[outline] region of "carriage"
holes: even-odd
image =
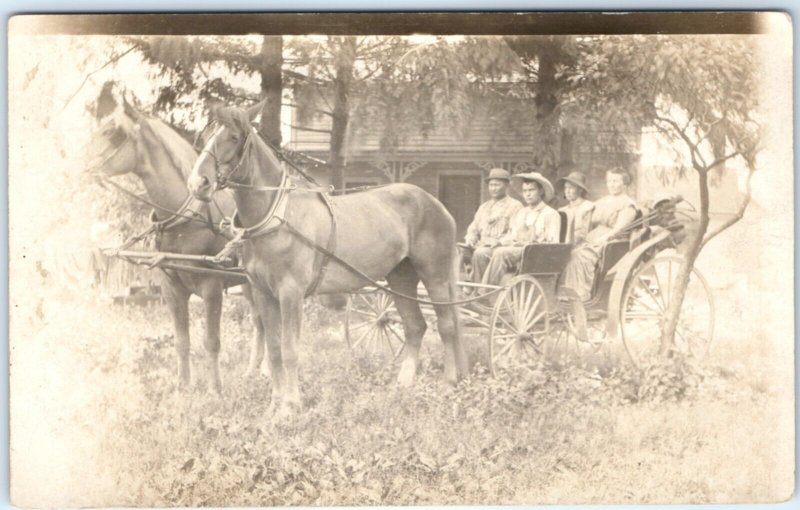
[[[278,305],[263,295],[261,315],[279,315],[291,328],[277,339],[254,313],[256,332],[251,348],[250,371],[257,369],[263,356],[265,336],[271,348],[294,354],[302,313],[303,287],[306,294],[335,292],[369,285],[349,295],[344,332],[351,349],[386,349],[394,359],[406,352],[398,378],[404,385],[412,381],[418,361],[419,343],[408,349],[394,297],[413,300],[417,303],[396,302],[406,309],[406,320],[413,321],[413,341],[421,342],[421,317],[406,305],[434,304],[439,332],[445,345],[445,377],[453,381],[468,370],[451,305],[460,304],[461,323],[488,332],[491,370],[513,365],[525,365],[546,355],[554,355],[571,345],[578,351],[598,351],[620,337],[633,364],[641,364],[657,346],[681,257],[667,251],[677,247],[682,227],[675,217],[679,196],[655,201],[648,211],[635,219],[621,237],[606,244],[597,265],[590,299],[585,302],[559,290],[558,282],[573,247],[564,242],[566,229],[562,229],[561,243],[525,246],[518,273],[502,285],[483,285],[460,281],[452,274],[443,282],[439,275],[450,272],[454,246],[427,242],[413,244],[414,253],[389,268],[385,249],[389,242],[410,246],[409,238],[437,239],[453,222],[443,205],[418,188],[398,184],[377,187],[351,199],[336,197],[343,205],[334,216],[330,188],[320,186],[284,158],[299,175],[292,177],[275,156],[281,152],[262,140],[250,123],[258,105],[247,111],[228,109],[217,113],[225,127],[214,136],[195,165],[186,186],[192,194],[178,207],[155,206],[172,214],[111,252],[128,261],[175,272],[223,279],[215,298],[224,286],[247,282],[266,275],[248,274],[234,255],[245,240],[259,246],[250,256],[261,259],[260,269],[279,272],[293,270],[293,278],[282,278],[281,283],[295,282]],[[700,359],[706,354],[713,335],[714,304],[709,287],[697,270],[692,268],[677,330],[678,348]],[[213,202],[212,186],[234,186],[233,194],[252,206],[248,227],[236,226],[236,213],[227,222],[227,229],[213,223],[211,214],[185,213],[193,199]],[[125,249],[148,235],[178,226],[188,226],[212,238],[218,247],[228,237],[223,249],[177,246],[173,252],[136,252]],[[389,215],[396,225],[404,225],[405,218],[424,217],[426,221],[387,232],[364,220],[380,214]],[[373,231],[353,245],[334,245],[336,229],[344,226],[354,232]],[[358,267],[371,267],[372,274],[393,274],[400,291],[373,280]],[[279,259],[269,252],[279,247],[272,241],[279,234],[297,254]],[[294,366],[289,393],[282,398],[289,408],[300,403]],[[286,220],[286,210],[290,194],[303,204],[303,214]],[[411,296],[417,281],[433,287],[436,294],[422,300]],[[232,174],[245,166],[250,180],[272,183],[265,186],[231,179]],[[326,289],[323,277],[329,260],[338,274]],[[269,195],[272,200],[254,200],[239,188]],[[219,155],[222,147],[230,154],[221,175]],[[183,358],[180,377],[188,381],[188,359]],[[212,324],[218,325],[219,307],[210,306]],[[211,330],[209,345],[218,345],[218,335]],[[122,145],[111,145],[109,154],[116,155]],[[296,264],[300,251],[308,264]],[[288,270],[272,262],[292,263]],[[283,305],[291,305],[291,313],[282,311]],[[176,198],[187,190],[177,189]],[[187,334],[178,339],[188,343]],[[314,228],[327,223],[328,229]]]
[[[658,351],[661,329],[682,259],[676,250],[682,235],[682,226],[674,216],[681,197],[662,197],[651,204],[646,212],[639,212],[636,219],[624,233],[604,246],[597,264],[590,298],[583,302],[567,290],[559,288],[559,279],[568,262],[573,245],[564,242],[566,229],[562,228],[560,243],[526,245],[517,273],[499,286],[460,281],[459,286],[466,301],[459,312],[467,329],[488,331],[489,363],[493,373],[500,369],[530,365],[545,357],[552,360],[581,359],[598,355],[609,358],[614,339],[620,339],[633,365],[640,366]],[[401,322],[394,306],[394,297],[384,292],[381,286],[371,286],[349,295],[344,326],[345,336],[351,349],[379,353],[394,359],[400,356],[404,346]],[[714,333],[714,302],[710,287],[696,267],[691,273],[680,314],[676,337],[676,348],[700,361],[707,353]],[[562,214],[562,226],[566,225],[566,218]]]

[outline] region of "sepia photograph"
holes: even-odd
[[[451,13],[17,15],[8,22],[9,406],[10,497],[13,505],[24,508],[662,504],[780,503],[793,498],[795,479],[794,205],[792,19],[781,12]]]

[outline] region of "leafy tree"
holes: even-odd
[[[536,157],[545,173],[554,174],[558,166],[574,164],[574,141],[577,129],[581,122],[571,122],[563,115],[562,92],[566,84],[564,77],[564,69],[574,66],[581,48],[576,37],[568,35],[551,36],[505,36],[504,40],[509,47],[518,57],[526,76],[526,82],[532,94],[536,121],[534,147],[537,152]]]
[[[500,37],[334,37],[291,38],[288,43],[290,64],[286,73],[298,111],[298,130],[323,131],[331,135],[330,169],[334,186],[341,187],[344,164],[345,135],[354,137],[366,130],[379,133],[381,148],[388,152],[396,150],[407,137],[421,133],[424,137],[435,129],[449,129],[462,136],[468,135],[479,106],[487,109],[493,119],[496,132],[519,131],[530,121],[530,115],[520,106],[531,95],[527,86],[521,82],[522,70],[517,57]],[[309,126],[311,118],[330,117],[329,127]]]
[[[261,115],[260,133],[277,145],[281,144],[280,114],[283,86],[282,68],[283,64],[283,36],[224,37],[199,36],[195,37],[159,36],[155,37],[133,37],[128,39],[147,62],[154,65],[170,78],[169,83],[161,87],[154,106],[156,110],[169,115],[172,124],[190,128],[205,115],[208,103],[219,102],[230,105],[247,105],[262,99],[266,99]],[[235,85],[254,78],[260,80],[258,93]],[[188,112],[188,118],[181,118],[176,112]]]
[[[741,219],[750,201],[752,176],[757,168],[756,156],[760,148],[761,130],[757,113],[757,86],[753,73],[756,64],[752,39],[739,36],[609,36],[584,38],[581,44],[590,51],[580,52],[575,66],[564,78],[570,85],[564,96],[569,108],[616,125],[653,126],[667,136],[686,155],[697,180],[700,199],[698,228],[685,242],[684,260],[676,279],[677,287],[667,307],[667,319],[662,328],[661,351],[665,355],[674,347],[675,331],[691,270],[699,254],[709,241]],[[743,162],[746,172],[745,189],[736,213],[724,222],[711,228],[709,218],[709,183],[717,172],[725,171],[727,162],[734,159]]]
[[[380,83],[391,75],[393,64],[407,45],[400,37],[316,36],[312,37],[292,37],[287,42],[287,53],[289,57],[286,74],[288,83],[298,115],[298,124],[294,128],[300,130],[325,132],[330,135],[330,152],[328,164],[332,185],[338,189],[343,187],[343,177],[348,133],[358,128],[351,125],[352,120],[365,122],[368,116],[363,114],[371,110],[364,105],[381,89]],[[310,128],[313,119],[322,117],[328,120]]]

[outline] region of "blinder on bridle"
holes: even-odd
[[[117,126],[109,138],[109,142],[112,148],[109,154],[98,163],[94,164],[86,170],[92,172],[102,167],[117,155],[127,141],[131,139],[131,137],[125,129],[121,126]],[[104,133],[102,136],[106,136]]]

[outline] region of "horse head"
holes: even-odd
[[[212,123],[216,123],[220,126],[205,145],[195,163],[189,176],[187,183],[190,192],[197,198],[204,201],[209,201],[216,190],[222,188],[227,180],[235,178],[241,180],[246,178],[243,174],[246,170],[242,164],[248,148],[253,141],[254,131],[251,122],[261,110],[263,103],[259,103],[246,110],[232,107],[212,107],[211,112]]]
[[[84,157],[87,164],[87,170],[91,172],[97,171],[109,176],[119,175],[134,171],[137,165],[137,146],[140,136],[139,124],[143,115],[135,109],[126,98],[124,93],[120,93],[116,90],[112,82],[106,82],[98,98],[94,112],[95,124],[89,141],[86,145],[84,151]]]

